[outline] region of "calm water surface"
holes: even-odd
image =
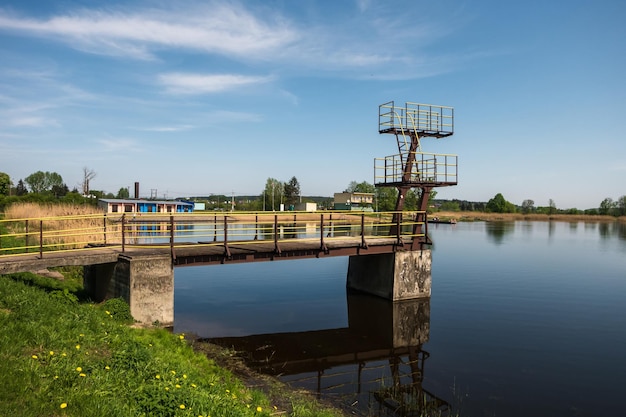
[[[440,409],[465,416],[626,416],[623,398],[626,381],[626,225],[589,223],[542,222],[476,223],[431,226],[429,231],[433,239],[432,296],[429,302],[419,301],[399,305],[372,297],[345,293],[348,258],[337,258],[180,268],[175,270],[175,331],[191,333],[249,352],[242,354],[258,369],[279,375],[282,380],[343,403],[360,414],[386,415],[408,414],[420,407],[410,400],[420,394]],[[411,328],[413,340],[398,342],[399,328]]]

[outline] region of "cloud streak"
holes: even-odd
[[[271,81],[271,77],[247,76],[231,74],[201,74],[179,73],[171,73],[167,74],[163,74],[159,76],[159,81],[165,88],[167,92],[175,94],[186,94],[193,95],[197,94],[216,93],[232,90],[253,85],[262,84]]]
[[[209,55],[225,56],[240,62],[255,62],[284,71],[303,70],[330,72],[346,71],[345,76],[375,72],[378,78],[419,78],[436,74],[437,68],[423,63],[433,61],[424,51],[429,44],[450,33],[451,22],[443,26],[425,16],[415,15],[417,8],[407,9],[400,15],[384,15],[384,10],[364,0],[356,2],[354,14],[347,14],[337,21],[311,21],[301,17],[286,18],[277,11],[260,8],[248,9],[241,4],[218,2],[202,3],[184,2],[171,9],[119,7],[112,9],[83,9],[41,19],[22,17],[0,10],[0,30],[59,41],[84,52],[143,60],[162,59],[161,55],[169,51],[184,51]],[[463,54],[452,53],[442,61],[452,62]],[[203,82],[208,93],[219,87]],[[236,84],[238,80],[226,80],[226,86]],[[440,72],[448,72],[449,68],[440,68]]]

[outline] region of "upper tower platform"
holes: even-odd
[[[389,133],[399,135],[407,135],[416,134],[422,137],[431,137],[440,138],[451,136],[454,132],[454,109],[450,107],[409,102],[406,102],[404,106],[396,106],[394,100],[379,106],[379,133]]]

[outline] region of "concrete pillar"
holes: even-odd
[[[404,251],[388,254],[362,255],[350,256],[347,280],[347,287],[353,289],[376,295],[394,301],[405,300],[417,298],[430,297],[432,280],[431,271],[432,260],[431,255],[431,250],[419,250],[415,251]]]
[[[109,291],[114,274],[116,263],[109,263],[103,264],[88,265],[83,267],[83,288],[94,302],[101,302],[109,298],[116,298]]]
[[[144,324],[151,324],[158,321],[161,326],[172,326],[174,321],[174,273],[170,255],[158,255],[132,256],[120,255],[116,264],[93,265],[85,268],[84,281],[85,289],[96,303],[111,298],[122,298],[127,301],[130,307],[130,312],[135,320]]]
[[[170,255],[128,256],[121,255],[115,268],[114,285],[114,292],[128,301],[133,319],[147,325],[158,321],[161,326],[172,326],[174,321],[174,273]]]

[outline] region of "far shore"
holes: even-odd
[[[527,214],[521,213],[497,213],[475,212],[458,212],[443,211],[429,214],[429,217],[436,216],[442,219],[454,219],[458,221],[514,221],[518,220],[537,221],[551,221],[574,222],[582,221],[585,222],[619,222],[626,223],[626,216],[617,217],[606,215],[591,215],[569,214],[543,214],[531,213]]]

